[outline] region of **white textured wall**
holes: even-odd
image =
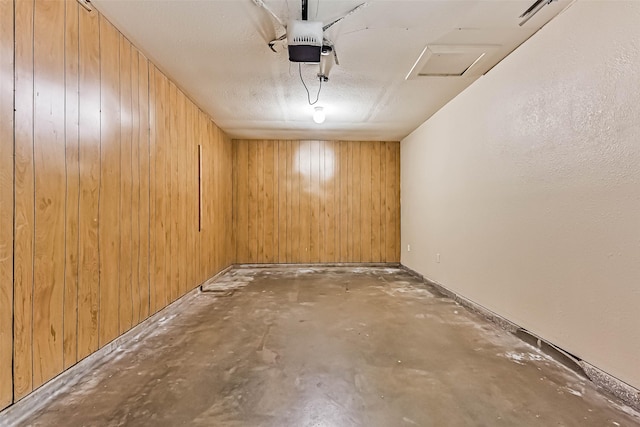
[[[409,267],[539,335],[635,387],[640,389],[640,1],[589,1],[579,1],[402,141],[402,262]]]

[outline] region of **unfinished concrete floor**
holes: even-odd
[[[47,406],[30,416],[27,425],[41,426],[141,426],[417,426],[628,426],[638,424],[637,413],[600,394],[590,382],[517,339],[447,298],[439,296],[403,270],[386,268],[289,268],[233,270],[208,287],[228,292],[190,294],[132,333],[137,336],[113,352],[101,366],[86,366],[78,383],[48,401]]]

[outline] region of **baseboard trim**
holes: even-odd
[[[478,314],[529,344],[538,348],[555,360],[589,380],[605,392],[619,399],[636,411],[640,411],[640,390],[605,372],[541,337],[536,335],[496,313],[452,291],[443,285],[429,278],[406,266],[401,264],[401,268],[420,280],[441,295],[452,299],[471,311]]]
[[[338,267],[365,267],[400,268],[401,264],[397,262],[389,263],[356,263],[350,262],[348,263],[239,263],[232,266],[234,268],[251,268],[255,269],[266,268],[315,268]]]
[[[156,329],[158,320],[164,317],[179,313],[185,305],[189,304],[191,300],[201,293],[201,285],[199,285],[181,297],[152,315],[131,329],[50,380],[21,399],[15,402],[0,412],[0,427],[9,427],[25,423],[29,417],[47,405],[49,400],[67,391],[87,378],[91,372],[107,363],[118,359],[117,351],[120,347],[130,342],[142,340]],[[232,269],[232,264],[213,276],[217,278]]]

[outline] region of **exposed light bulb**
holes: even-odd
[[[315,107],[313,115],[313,121],[318,124],[322,124],[325,120],[325,113],[323,107],[319,106],[320,107]]]

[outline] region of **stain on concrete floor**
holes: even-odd
[[[31,415],[28,426],[181,426],[640,426],[638,413],[596,390],[591,382],[448,298],[440,296],[401,269],[355,267],[233,269],[214,282],[203,285],[204,292],[186,297],[177,311],[153,321],[140,335],[109,355],[112,360],[88,374],[75,386],[51,400],[46,407]]]

